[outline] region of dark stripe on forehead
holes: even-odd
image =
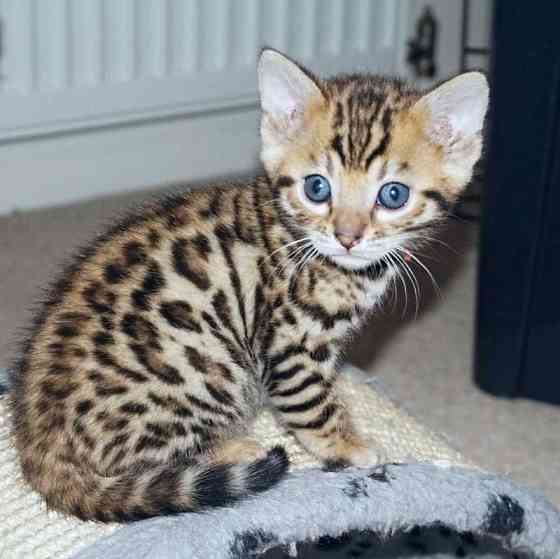
[[[391,135],[392,112],[390,108],[386,108],[381,121],[384,133],[382,138],[378,145],[371,153],[367,158],[365,164],[366,171],[370,166],[374,159],[384,154],[387,148],[390,141]]]
[[[451,205],[449,201],[439,192],[434,190],[428,190],[423,192],[425,197],[436,202],[442,211],[448,213],[451,209]]]
[[[354,149],[353,136],[355,133],[354,126],[350,125],[349,130],[347,134],[347,152],[349,155],[351,165],[353,164],[355,159],[354,155]]]
[[[387,108],[384,113],[382,119],[382,125],[385,133],[386,132],[387,133],[391,125],[392,121],[392,113],[391,109]]]
[[[347,144],[347,152],[350,165],[354,164],[354,137],[356,136],[359,125],[359,118],[354,109],[353,96],[351,95],[347,97],[346,105],[347,113],[346,111],[347,119],[347,132],[346,136]]]
[[[337,128],[341,126],[343,122],[343,108],[342,104],[339,100],[336,105],[335,116],[334,114],[333,128]]]
[[[367,128],[367,135],[362,147],[359,157],[360,161],[364,159],[367,150],[371,141],[372,133],[373,128],[377,120],[378,115],[383,105],[383,102],[380,98],[375,104],[373,112],[371,115],[368,127]]]
[[[384,154],[386,150],[390,140],[390,132],[386,132],[382,138],[378,145],[371,153],[367,158],[365,164],[365,168],[369,169],[374,159]]]
[[[365,154],[371,141],[373,124],[373,119],[369,125],[368,125],[366,133],[366,137],[364,141],[360,151],[359,158],[360,161],[364,159]]]
[[[373,124],[377,119],[380,111],[383,105],[383,100],[379,99],[376,104],[375,107],[374,111],[371,117],[371,126],[373,126]]]
[[[342,166],[346,166],[346,158],[344,152],[343,144],[341,135],[337,134],[334,138],[331,144],[332,149],[337,152],[340,158]]]

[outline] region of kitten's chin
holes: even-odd
[[[376,262],[372,260],[359,257],[348,254],[344,254],[342,255],[330,255],[327,257],[336,264],[341,267],[345,268],[349,270],[360,270],[369,267]]]

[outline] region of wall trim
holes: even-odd
[[[186,118],[170,118],[139,124],[91,130],[77,134],[65,134],[0,145],[0,214],[73,202],[109,194],[148,188],[160,184],[205,180],[213,177],[251,172],[258,167],[258,111],[255,106],[234,111],[206,113]]]

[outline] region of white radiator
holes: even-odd
[[[0,141],[33,135],[204,111],[250,106],[256,102],[255,62],[260,46],[269,45],[286,52],[322,72],[336,72],[346,69],[395,70],[400,1],[386,0],[0,0],[3,52],[0,61]]]

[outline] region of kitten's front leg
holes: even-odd
[[[329,466],[343,466],[352,465],[364,467],[375,466],[385,462],[385,455],[382,449],[371,443],[366,443],[356,432],[347,409],[337,393],[336,373],[332,368],[321,367],[308,356],[301,356],[293,365],[272,372],[269,394],[271,403],[287,429],[294,434],[309,451],[320,458]]]

